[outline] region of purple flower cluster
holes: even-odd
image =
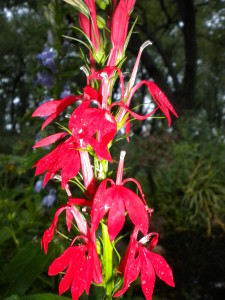
[[[42,205],[48,207],[48,208],[52,206],[56,200],[56,189],[52,188],[48,189],[48,194],[43,197],[42,201]],[[35,183],[34,188],[34,192],[36,193],[40,193],[42,189],[43,185],[43,179],[40,179]]]
[[[56,70],[55,61],[56,53],[54,49],[46,47],[43,51],[43,52],[38,54],[37,57],[37,58],[41,60],[42,65],[48,68],[52,71],[55,72]]]

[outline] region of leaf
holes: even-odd
[[[24,296],[13,295],[4,299],[5,300],[72,300],[69,298],[60,296],[56,294],[48,293],[44,293],[46,294],[36,294]]]
[[[39,275],[41,274],[48,264],[50,256],[45,256],[44,252],[41,249],[40,243],[34,242],[29,242],[21,249],[18,252],[15,256],[3,269],[1,273],[1,281],[2,287],[0,291],[0,298],[2,299],[10,294],[19,294],[23,295],[29,288]]]
[[[2,227],[0,230],[0,246],[1,246],[10,238],[11,238],[10,232],[8,228],[9,227]]]

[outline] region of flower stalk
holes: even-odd
[[[103,247],[103,268],[105,273],[104,280],[105,293],[106,297],[105,299],[107,300],[111,300],[112,298],[112,294],[114,287],[113,268],[113,247],[111,242],[110,241],[108,231],[108,226],[103,222],[101,223],[102,227],[102,231]]]

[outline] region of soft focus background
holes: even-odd
[[[140,45],[149,38],[154,43],[143,52],[138,80],[151,79],[164,91],[179,114],[179,119],[172,122],[172,126],[168,129],[166,119],[152,119],[141,122],[135,120],[132,124],[132,136],[129,144],[123,139],[116,142],[113,148],[113,157],[117,160],[121,149],[127,150],[126,165],[126,176],[134,177],[140,181],[150,207],[154,207],[154,213],[151,219],[151,231],[158,231],[160,235],[159,245],[157,251],[164,256],[173,269],[176,286],[174,290],[161,282],[157,281],[153,300],[180,299],[194,299],[225,300],[225,234],[225,137],[224,133],[225,117],[225,0],[138,0],[131,18],[131,23],[138,17],[137,23],[128,48],[126,61],[122,69],[128,79]],[[70,26],[78,26],[77,13],[61,0],[1,0],[0,5],[0,269],[0,299],[15,300],[58,300],[57,289],[60,278],[50,278],[47,274],[49,264],[63,250],[63,242],[58,236],[52,244],[46,257],[40,249],[40,240],[44,230],[49,226],[56,208],[67,199],[57,183],[51,182],[43,191],[42,186],[42,178],[34,178],[33,163],[48,150],[33,151],[31,146],[44,135],[40,132],[41,120],[31,120],[32,111],[47,99],[59,99],[71,93],[78,93],[85,84],[85,77],[79,69],[82,64],[80,48],[85,56],[89,53],[75,41],[64,38],[62,35],[80,37],[79,32]],[[132,107],[138,106],[139,113],[144,114],[152,107],[151,99],[144,87],[137,95],[133,102]],[[125,295],[124,299],[144,299],[138,280]],[[90,299],[102,299],[102,293],[92,287]],[[55,132],[58,127],[54,124],[45,130],[45,135]],[[125,252],[125,244],[120,246]],[[128,226],[126,230],[131,231],[132,227]],[[70,297],[69,293],[64,297]]]

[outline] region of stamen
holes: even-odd
[[[56,181],[60,181],[61,182],[62,181],[62,177],[60,175],[56,175],[52,178],[56,180]]]
[[[116,182],[116,185],[121,185],[122,181],[123,174],[124,160],[126,153],[126,151],[121,151],[120,154],[120,159],[118,167]]]
[[[152,45],[154,43],[149,40],[148,40],[146,41],[141,45],[140,50],[143,51],[148,45]]]
[[[105,72],[103,72],[99,75],[104,79],[105,83],[108,83],[109,79],[107,73]]]
[[[89,75],[89,73],[86,67],[85,66],[81,66],[83,67],[80,67],[80,71],[81,69],[85,74],[87,78]]]

